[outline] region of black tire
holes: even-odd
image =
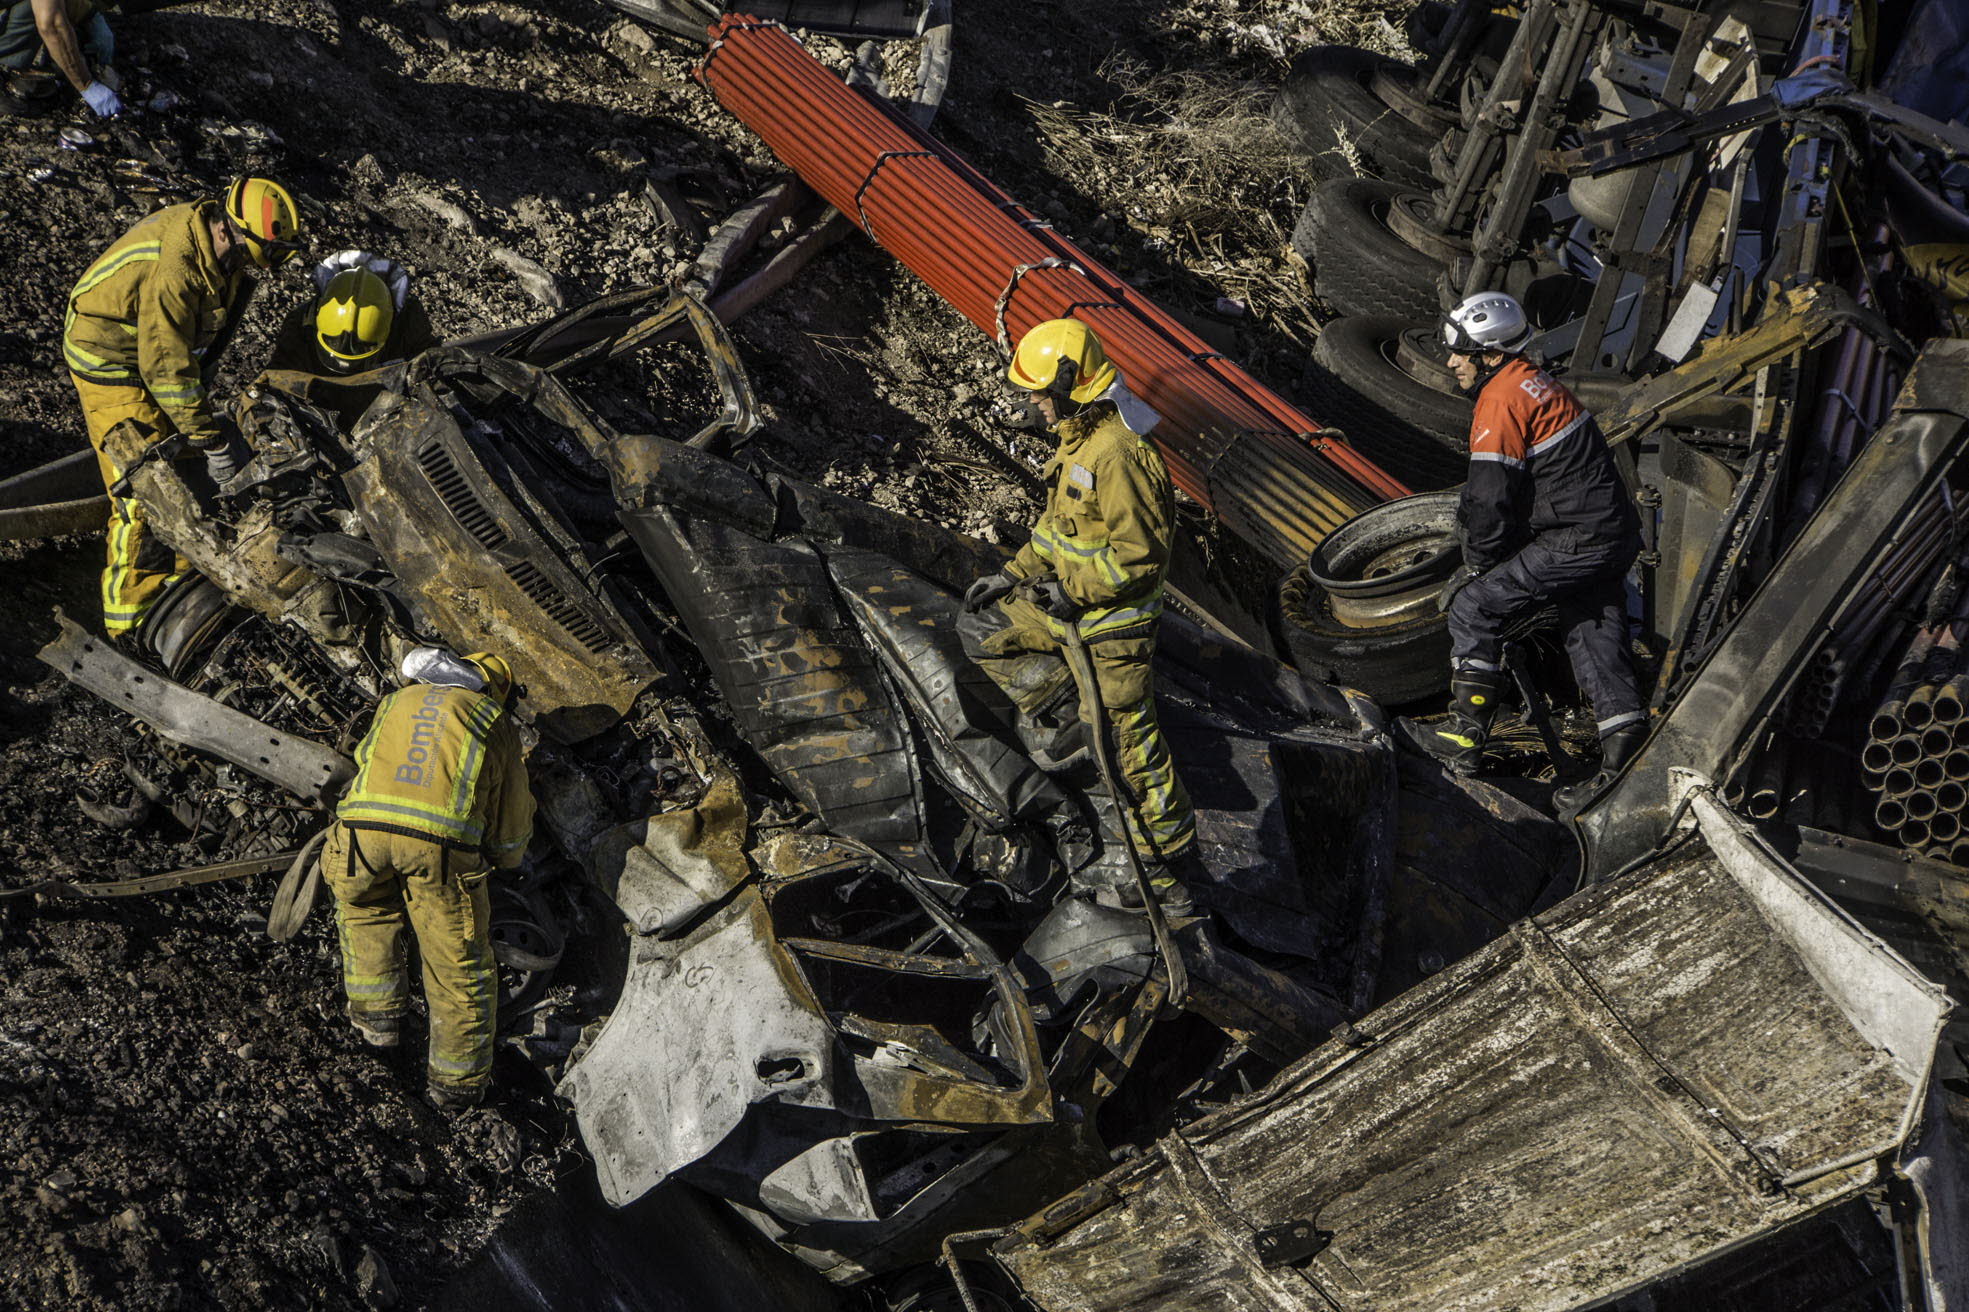
[[[1387,316],[1355,316],[1334,320],[1324,328],[1313,350],[1313,365],[1305,385],[1309,407],[1317,421],[1342,429],[1350,444],[1415,491],[1442,489],[1463,482],[1467,472],[1467,444],[1473,406],[1466,398],[1437,390],[1405,370],[1397,355],[1398,338],[1412,322]]]
[[[1354,177],[1354,165],[1349,148],[1365,168],[1380,177],[1412,187],[1432,187],[1427,155],[1434,138],[1398,115],[1368,89],[1375,72],[1385,66],[1406,67],[1366,51],[1344,46],[1317,46],[1298,55],[1272,106],[1272,118],[1286,138],[1307,161],[1309,171],[1319,178]]]
[[[1333,618],[1325,594],[1303,566],[1287,574],[1277,592],[1279,633],[1298,670],[1309,678],[1359,689],[1385,706],[1400,706],[1435,696],[1448,689],[1450,645],[1446,619],[1440,613],[1369,629],[1345,627]]]
[[[1334,310],[1344,315],[1393,315],[1417,321],[1431,321],[1441,313],[1437,281],[1444,265],[1409,245],[1386,224],[1389,207],[1405,188],[1366,179],[1348,178],[1326,182],[1315,190],[1293,232],[1293,247],[1312,267],[1316,294]]]

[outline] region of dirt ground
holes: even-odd
[[[39,897],[0,900],[0,1161],[1,1306],[29,1308],[426,1307],[510,1212],[590,1167],[547,1082],[516,1046],[501,1051],[499,1105],[452,1123],[423,1105],[419,1047],[379,1059],[340,1022],[335,944],[325,910],[285,945],[263,934],[273,875],[150,897],[88,903]],[[0,477],[78,449],[84,437],[58,347],[66,291],[98,250],[154,204],[209,191],[249,169],[279,176],[301,199],[316,254],[358,245],[399,258],[440,334],[463,335],[538,319],[548,306],[679,275],[696,252],[645,200],[651,170],[689,175],[712,223],[779,173],[765,149],[687,77],[693,53],[588,0],[499,3],[271,0],[255,6],[187,5],[115,22],[126,115],[104,125],[67,98],[53,116],[0,121],[0,242],[9,252],[9,312],[0,330]],[[936,130],[982,168],[1292,395],[1316,326],[1284,241],[1305,190],[1266,135],[1262,99],[1294,50],[1324,37],[1399,49],[1399,15],[1370,4],[1284,0],[1035,4],[958,10],[953,80]],[[853,237],[737,326],[737,339],[772,419],[754,446],[763,459],[874,501],[1003,541],[1021,532],[1038,441],[1006,428],[996,348],[870,243]],[[149,874],[265,850],[307,820],[263,794],[195,796],[234,818],[193,832],[164,814],[113,830],[81,814],[77,795],[121,796],[123,761],[150,753],[132,727],[34,661],[59,608],[93,625],[100,536],[0,547],[0,885]],[[307,292],[307,260],[268,277],[220,372],[223,396],[257,371],[281,315]],[[659,363],[619,369],[588,386],[606,415],[664,422],[677,399]],[[572,1006],[605,983],[571,960],[555,995]],[[514,256],[546,268],[553,286],[513,274]],[[57,132],[72,123],[95,140],[68,150]]]

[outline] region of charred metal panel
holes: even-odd
[[[156,728],[166,738],[228,761],[316,804],[330,801],[355,773],[353,763],[340,753],[318,743],[274,730],[271,726],[173,682],[114,650],[105,640],[93,637],[58,612],[61,636],[37,654],[42,661],[112,705]]]
[[[777,508],[772,494],[754,477],[731,462],[692,447],[658,437],[635,435],[616,438],[599,452],[622,510],[668,507],[686,519],[704,519],[744,531],[754,537],[769,540],[775,535]]]
[[[1190,978],[1184,1007],[1203,1017],[1265,1059],[1283,1065],[1299,1058],[1348,1018],[1338,1002],[1224,945],[1205,917],[1183,926],[1175,937]]]
[[[878,845],[914,844],[921,836],[914,755],[904,714],[882,683],[880,668],[837,599],[824,560],[806,543],[773,543],[713,521],[688,519],[665,508],[621,512],[621,520],[637,542],[701,650],[742,730],[781,780],[835,832]]]
[[[1616,784],[1578,817],[1590,878],[1605,878],[1651,852],[1670,826],[1672,813],[1687,793],[1690,779],[1720,782],[1752,737],[1766,730],[1773,712],[1816,653],[1832,623],[1907,529],[1911,516],[1961,454],[1969,409],[1969,340],[1938,341],[1922,353],[1897,400],[1895,416],[1870,440],[1723,638]]]
[[[930,762],[949,788],[978,813],[988,828],[999,829],[1017,819],[1034,817],[1066,801],[1059,788],[1009,741],[1012,707],[988,676],[965,655],[956,631],[957,601],[951,594],[870,551],[836,547],[825,552],[826,566],[873,651],[883,660],[928,743]]]
[[[352,502],[404,587],[436,630],[461,650],[492,649],[506,655],[529,690],[529,704],[542,734],[571,743],[599,732],[619,718],[657,674],[628,623],[583,582],[564,532],[543,522],[512,489],[513,474],[499,456],[483,420],[473,420],[454,384],[464,386],[463,371],[479,363],[459,352],[426,354],[411,371],[412,391],[385,395],[355,429],[359,462],[343,476]],[[560,385],[541,375],[529,400],[539,404]],[[461,417],[482,431],[470,438],[460,427]],[[503,372],[526,367],[500,361]]]
[[[918,1163],[904,1163],[877,1186],[895,1192],[887,1216],[873,1224],[844,1220],[816,1221],[781,1234],[780,1243],[837,1282],[846,1283],[911,1264],[938,1260],[944,1236],[962,1231],[1001,1226],[1017,1219],[1019,1200],[1047,1195],[1062,1180],[1082,1180],[1107,1165],[1107,1153],[1095,1142],[1085,1122],[1016,1128],[992,1138],[952,1139],[941,1151],[926,1149]]]
[[[780,502],[780,532],[883,555],[955,592],[961,592],[971,581],[1002,568],[1013,553],[950,529],[886,511],[868,503],[809,484],[776,476],[769,481]]]
[[[1683,614],[1690,594],[1696,589],[1709,548],[1731,502],[1737,479],[1731,467],[1665,431],[1657,435],[1659,451],[1641,459],[1641,478],[1657,496],[1659,523],[1654,541],[1657,561],[1648,577],[1645,597],[1655,633],[1662,634]]]
[[[792,963],[773,938],[765,902],[755,889],[744,889],[689,939],[673,945],[646,936],[636,941],[620,1003],[583,1059],[571,1069],[559,1088],[572,1102],[606,1199],[624,1206],[716,1147],[740,1123],[753,1103],[766,1100],[825,1108],[830,1104],[836,1052],[832,1029]]]
[[[1461,780],[1404,752],[1397,759],[1400,783],[1396,845],[1377,998],[1385,999],[1489,942],[1532,908],[1555,877],[1570,880],[1577,867],[1576,842],[1565,828],[1542,812],[1482,780]]]
[[[718,765],[704,795],[694,807],[664,812],[611,828],[593,837],[584,858],[590,874],[638,934],[672,935],[689,925],[702,911],[730,894],[752,871],[744,850],[749,814],[736,775]]]
[[[1324,1045],[1252,1098],[1166,1137],[1153,1152],[1028,1223],[995,1250],[1043,1312],[1142,1312],[1202,1308],[1434,1312],[1569,1309],[1605,1300],[1876,1186],[1882,1162],[1916,1125],[1946,1000],[1890,953],[1813,899],[1782,864],[1750,850],[1746,833],[1713,805],[1696,839],[1630,875],[1568,901],[1362,1020],[1353,1042]],[[1325,1245],[1299,1261],[1268,1266],[1256,1242],[1261,1231],[1301,1222]]]

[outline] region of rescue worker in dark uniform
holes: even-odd
[[[1464,537],[1464,567],[1443,591],[1451,642],[1453,709],[1446,721],[1425,727],[1403,719],[1397,725],[1407,740],[1461,775],[1476,774],[1503,680],[1503,636],[1510,623],[1546,605],[1556,606],[1566,649],[1580,689],[1595,709],[1603,766],[1593,780],[1558,793],[1560,810],[1574,810],[1601,788],[1644,742],[1648,728],[1636,676],[1628,658],[1625,577],[1641,546],[1636,508],[1594,418],[1569,391],[1522,355],[1534,333],[1521,305],[1507,293],[1489,292],[1469,296],[1443,319],[1443,335],[1460,385],[1475,396],[1468,475],[1457,512]]]
[[[446,1112],[480,1103],[490,1083],[498,985],[489,937],[488,872],[519,865],[530,841],[534,807],[511,706],[520,694],[506,661],[487,652],[460,658],[436,648],[416,648],[403,659],[402,672],[409,684],[383,699],[356,754],[358,770],[323,846],[322,877],[335,895],[348,1019],[373,1046],[397,1046],[409,1004],[406,930],[416,938],[430,1027],[426,1066],[430,1100]]]
[[[1068,625],[1087,643],[1127,799],[1115,799],[1143,859],[1152,892],[1169,915],[1189,915],[1193,905],[1182,878],[1197,862],[1193,810],[1156,719],[1151,666],[1174,518],[1174,489],[1160,453],[1145,435],[1160,417],[1130,393],[1091,329],[1074,319],[1041,322],[1022,338],[1007,373],[1012,384],[1026,393],[1058,437],[1058,450],[1042,472],[1048,499],[1030,539],[1003,571],[978,580],[966,592],[959,631],[968,653],[1007,694],[1020,714],[1018,729],[1042,767],[1083,752],[1089,738],[1062,651]],[[1140,909],[1140,890],[1128,884],[1096,891],[1097,900]],[[1067,722],[1048,733],[1048,718],[1061,715]]]

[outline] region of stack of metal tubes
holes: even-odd
[[[1917,630],[1888,695],[1873,714],[1861,762],[1865,784],[1877,796],[1873,817],[1880,828],[1894,834],[1904,846],[1958,865],[1969,865],[1969,823],[1964,814],[1969,805],[1969,673],[1964,673],[1965,653],[1960,642],[1964,619],[1958,614],[1945,623]]]

